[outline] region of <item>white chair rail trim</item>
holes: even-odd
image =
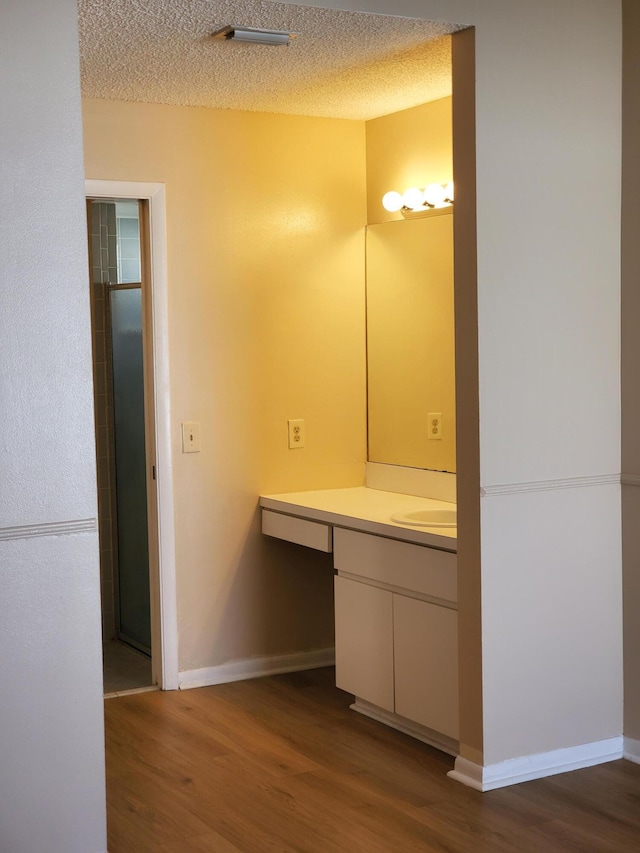
[[[505,484],[490,485],[481,487],[481,496],[483,497],[565,489],[575,488],[596,487],[614,485],[620,485],[624,480],[619,473],[567,478],[563,478]],[[633,484],[640,485],[640,477],[637,477],[638,482]]]
[[[97,522],[96,518],[84,519],[15,526],[0,528],[0,541],[29,539],[35,537],[50,536],[73,535],[90,532],[95,532],[97,528]]]

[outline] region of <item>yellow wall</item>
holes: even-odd
[[[452,98],[448,97],[366,122],[368,223],[374,224],[403,218],[400,213],[388,213],[382,206],[381,199],[386,192],[393,190],[401,192],[410,187],[424,188],[429,183],[445,183],[453,179],[452,150]]]
[[[401,213],[387,213],[380,202],[385,192],[393,189],[401,192],[411,186],[423,188],[430,182],[445,183],[452,179],[452,101],[450,97],[366,122],[368,219],[367,256],[369,380],[369,457],[371,461],[437,470],[456,471],[456,457],[452,241],[451,216],[438,216],[430,219],[404,221]],[[428,413],[442,414],[442,439],[434,441],[428,440]]]
[[[367,193],[380,211],[378,187],[402,186],[407,182],[450,179],[451,167],[443,164],[437,174],[417,170],[421,140],[415,129],[430,120],[429,152],[444,150],[450,140],[450,98],[366,123],[98,100],[84,101],[85,166],[87,178],[162,182],[166,183],[169,280],[169,326],[177,554],[180,670],[208,667],[243,657],[280,654],[332,644],[332,598],[330,561],[324,557],[260,536],[257,494],[362,484],[366,454],[366,383],[364,279],[364,231]],[[202,453],[182,455],[179,421],[201,421]],[[287,446],[287,418],[305,418],[306,449],[290,451]]]
[[[171,395],[174,459],[179,621],[179,665],[181,670],[213,666],[232,659],[332,645],[332,573],[326,557],[261,537],[256,509],[258,493],[362,484],[366,451],[364,294],[365,124],[357,122],[145,104],[89,100],[84,103],[86,178],[165,182],[167,197]],[[180,453],[179,421],[201,421],[202,453],[186,455]],[[287,418],[306,419],[306,449],[287,450]]]
[[[368,428],[370,461],[448,472],[456,471],[455,446],[454,307],[453,278],[453,216],[448,213],[423,219],[383,223],[369,227],[367,234],[367,292]],[[441,439],[430,440],[431,413],[441,413]]]

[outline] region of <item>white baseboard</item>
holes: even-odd
[[[307,652],[301,652],[280,656],[241,659],[213,667],[182,671],[179,674],[179,689],[187,689],[214,685],[278,674],[319,668],[335,665],[335,648],[331,647]]]
[[[637,764],[640,764],[640,740],[637,740],[625,737],[624,740],[624,750],[623,757],[628,760]]]
[[[451,738],[394,713],[390,712],[356,697],[355,702],[349,707],[354,711],[384,724],[453,756],[458,756],[458,742]]]
[[[479,791],[488,791],[503,787],[599,764],[623,758],[623,738],[620,736],[575,747],[556,750],[509,760],[491,765],[483,766],[473,763],[459,756],[456,760],[454,770],[446,774],[451,778]]]

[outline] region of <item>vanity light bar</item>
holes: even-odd
[[[296,34],[283,31],[259,29],[247,27],[238,27],[229,25],[213,33],[212,37],[217,39],[238,41],[257,44],[270,45],[289,45],[291,40],[295,38]]]
[[[411,187],[402,194],[396,191],[387,192],[383,197],[382,202],[383,206],[387,211],[395,213],[399,211],[408,218],[435,210],[452,207],[454,199],[454,191],[453,180],[446,184],[431,183],[423,190]]]

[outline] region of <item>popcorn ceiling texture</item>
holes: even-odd
[[[255,0],[79,0],[82,94],[86,97],[365,120],[451,95],[450,34],[461,27],[407,18],[330,10]],[[300,34],[288,48],[217,41],[210,34],[228,24],[290,31]]]

